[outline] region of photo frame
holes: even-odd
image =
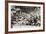
[[[8,33],[17,33],[30,32],[40,32],[45,31],[45,4],[42,2],[30,2],[18,1],[6,1],[5,6],[5,32]]]

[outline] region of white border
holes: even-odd
[[[17,3],[8,3],[8,31],[18,31],[29,30],[38,30],[43,29],[43,5],[38,4],[40,5],[36,4],[29,4]],[[20,6],[32,6],[41,7],[40,11],[41,17],[41,27],[37,27],[33,26],[35,27],[25,28],[16,28],[12,29],[10,28],[11,26],[11,5]]]

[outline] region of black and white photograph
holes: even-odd
[[[9,28],[8,26],[9,30],[7,31],[17,31],[30,30],[38,30],[43,29],[43,12],[42,8],[43,10],[43,5],[31,4],[27,4],[19,3],[21,4],[17,3],[9,3],[8,5],[9,9],[8,7],[8,13],[9,17],[8,15],[8,20],[9,24],[8,22]]]
[[[21,25],[26,26],[39,26],[39,28],[41,23],[40,22],[40,7],[34,7],[22,6],[11,6],[11,28],[13,28],[13,26],[23,26]]]

